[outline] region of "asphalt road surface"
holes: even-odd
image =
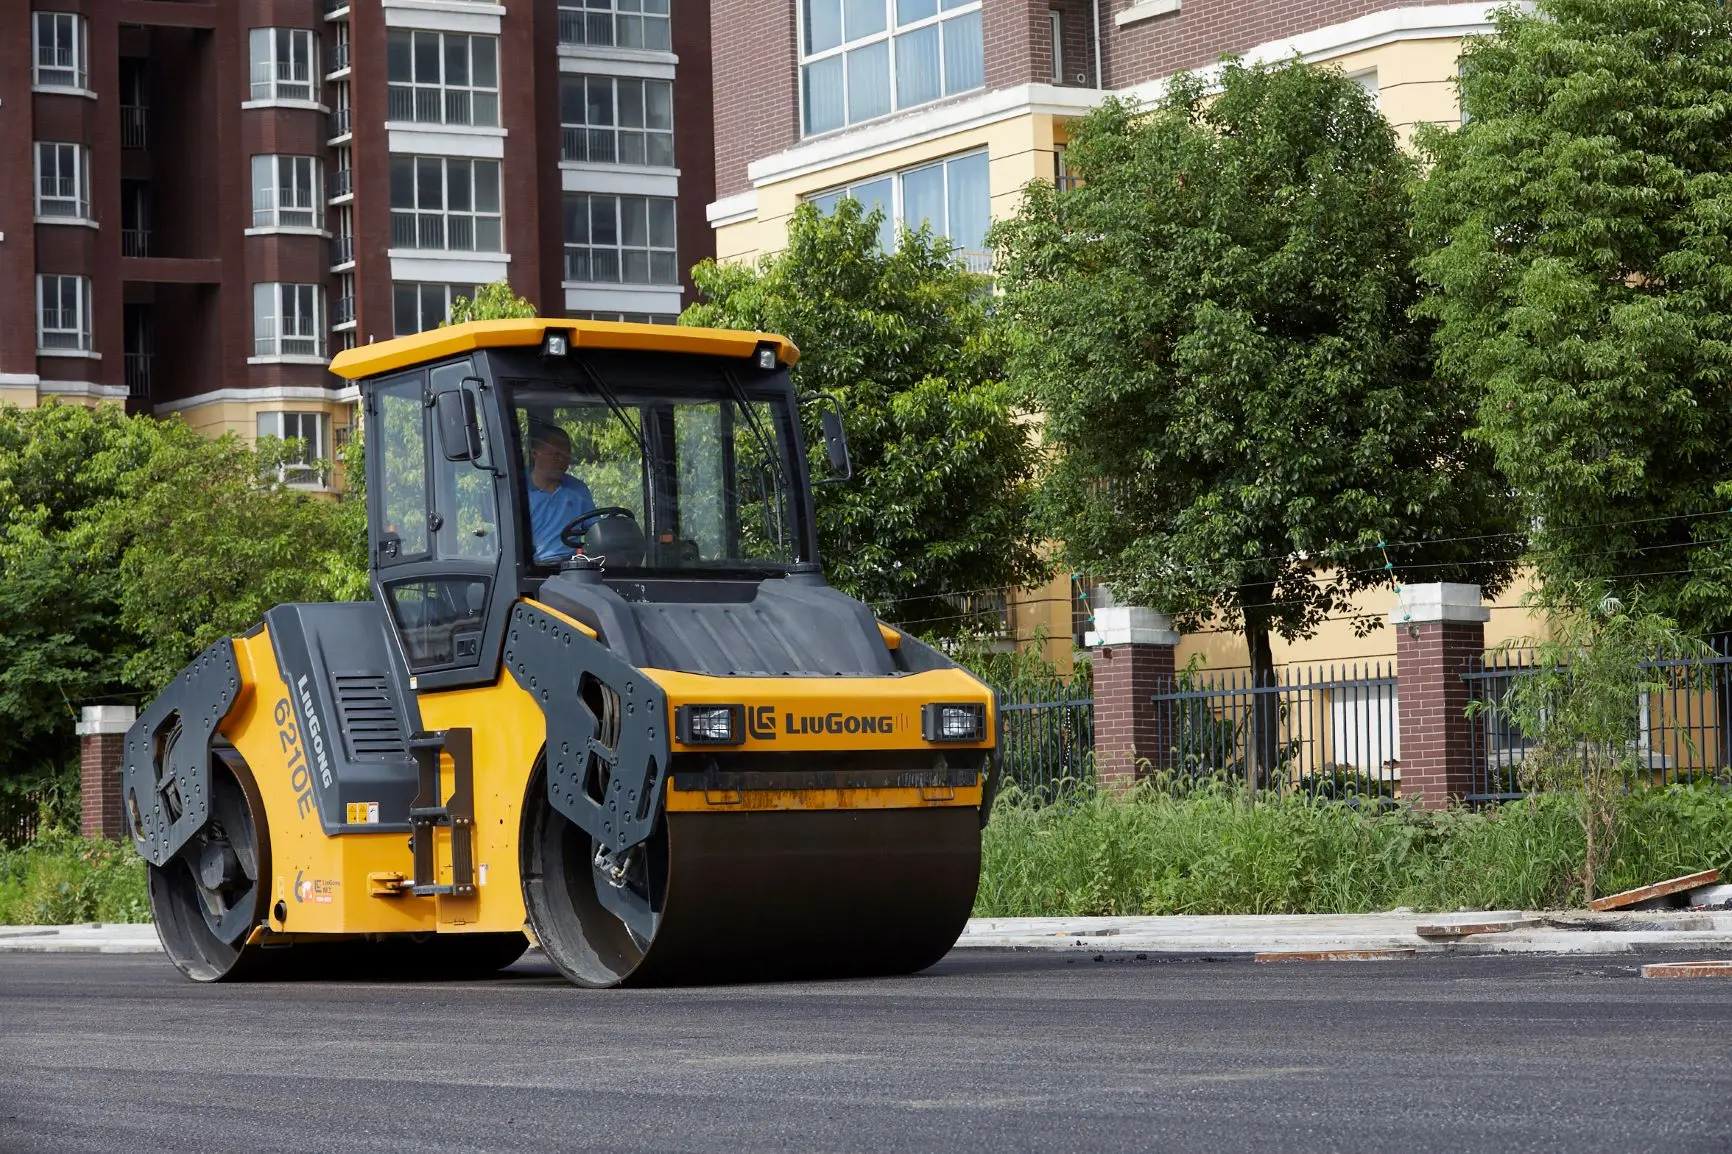
[[[1732,981],[1642,981],[1637,958],[1458,958],[1316,965],[1005,953],[960,950],[923,975],[906,979],[595,993],[569,987],[535,959],[481,984],[194,986],[159,957],[0,955],[0,1151],[635,1151],[1348,1151],[1732,1151]]]

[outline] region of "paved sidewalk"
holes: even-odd
[[[1612,954],[1659,949],[1732,954],[1732,911],[1659,911],[1610,913],[1495,911],[1447,914],[1382,913],[1357,915],[1294,915],[972,919],[957,947],[1228,956],[1300,954],[1351,955],[1550,953],[1555,954]],[[161,949],[152,925],[80,925],[66,926],[0,926],[0,952],[91,953],[156,953]],[[1481,931],[1453,937],[1421,936],[1418,929],[1440,927],[1481,927]]]
[[[958,946],[1212,955],[1385,952],[1502,954],[1508,953],[1611,954],[1653,949],[1732,950],[1732,912],[1661,911],[1595,914],[1584,911],[1505,911],[1417,914],[1406,911],[1355,915],[1278,915],[972,919]],[[1420,935],[1420,927],[1477,931],[1455,936]]]

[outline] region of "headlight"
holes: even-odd
[[[731,704],[681,705],[676,712],[676,736],[678,741],[685,744],[734,745],[744,742],[743,706]]]
[[[929,742],[974,742],[982,740],[985,734],[985,706],[978,703],[935,703],[924,706],[922,718],[922,738]]]

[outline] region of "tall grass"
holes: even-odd
[[[1576,796],[1549,794],[1479,812],[1359,808],[1300,795],[1270,798],[1248,807],[1234,788],[1215,787],[1179,794],[1142,787],[1123,797],[1084,790],[1046,807],[1013,793],[1001,799],[984,834],[982,879],[974,911],[978,917],[1164,914],[1348,913],[1410,907],[1420,910],[1569,907],[1581,904],[1579,871],[1585,842]],[[1600,888],[1610,892],[1708,867],[1732,865],[1732,792],[1709,786],[1675,786],[1631,793],[1620,799],[1620,832]]]
[[[150,920],[144,865],[131,844],[82,838],[54,827],[20,848],[0,851],[0,924],[67,924],[83,922],[144,922]]]

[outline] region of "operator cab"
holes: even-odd
[[[881,639],[868,609],[826,587],[818,567],[811,494],[798,406],[787,371],[799,353],[782,338],[752,333],[569,321],[474,322],[344,354],[332,368],[365,378],[369,516],[374,593],[389,610],[409,671],[424,689],[490,682],[497,674],[509,607],[519,596],[538,599],[591,628],[611,648],[642,667],[733,673],[889,673]],[[834,467],[848,471],[839,413],[832,403],[821,415]],[[760,643],[742,646],[722,637],[749,619]],[[762,633],[807,639],[763,646]]]

